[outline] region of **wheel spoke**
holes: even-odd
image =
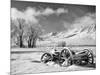
[[[91,59],[88,60],[89,63],[92,63],[93,61],[92,57]]]
[[[89,55],[91,55],[90,51],[88,54]]]
[[[88,57],[92,57],[91,53]]]

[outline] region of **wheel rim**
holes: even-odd
[[[71,60],[72,59],[72,54],[71,54],[71,51],[69,49],[63,49],[61,53],[62,58],[63,58],[68,61],[67,62],[65,61],[63,63],[65,63],[66,64],[66,66],[72,65],[72,60]],[[66,62],[66,63],[65,62]]]
[[[88,54],[88,63],[93,64],[93,55],[90,51]]]
[[[41,57],[41,61],[44,62],[48,61],[53,57],[48,53],[47,53],[43,54],[43,56]]]
[[[94,60],[92,51],[91,51],[87,49],[85,49],[87,52],[88,58],[88,62],[89,64],[93,64]]]

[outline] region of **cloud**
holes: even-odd
[[[88,26],[92,24],[96,24],[96,17],[95,13],[91,14],[89,13],[84,16],[76,19],[73,24],[72,26],[75,28],[79,28],[77,29]]]
[[[96,24],[96,14],[94,12],[93,14],[89,13],[81,17],[76,18],[72,23],[71,23],[64,21],[63,20],[63,25],[66,30],[69,31],[76,30],[80,30],[85,27],[91,26],[92,24]]]
[[[40,13],[40,11],[36,11],[36,8],[27,7],[26,11],[25,9],[24,11],[25,15],[38,16]]]
[[[40,20],[35,17],[39,16],[46,16],[54,14],[59,14],[57,15],[64,13],[68,13],[68,10],[63,8],[59,8],[55,10],[51,8],[47,8],[38,10],[36,8],[28,7],[26,10],[22,11],[21,11],[16,8],[11,8],[11,17],[12,19],[21,18],[25,19],[26,21],[30,21],[34,23],[38,23],[39,21]]]
[[[38,10],[35,8],[30,7],[26,8],[26,9],[22,11],[17,9],[18,8],[11,8],[11,19],[15,19],[15,20],[19,18],[23,19],[27,22],[25,23],[29,23],[26,25],[32,25],[30,24],[38,26],[40,29],[41,27],[42,32],[46,32],[45,31],[42,27],[43,26],[39,24],[39,20],[40,20],[39,16],[45,16],[43,17],[48,16],[54,14],[58,16],[63,13],[69,13],[67,12],[68,10],[63,8],[59,8],[55,10],[51,8],[40,9],[40,11],[38,8]],[[37,19],[37,17],[38,17],[38,18]]]
[[[59,15],[63,13],[68,13],[68,10],[63,8],[59,8],[55,10],[51,8],[46,8],[46,10],[45,8],[43,12],[41,12],[41,15],[49,15],[54,14]]]
[[[67,30],[71,29],[71,23],[69,23],[64,21],[62,22],[65,29]]]
[[[48,8],[44,9],[41,13],[41,15],[50,15],[55,13],[55,11],[54,10],[50,8]]]
[[[34,23],[38,23],[38,20],[33,14],[36,12],[29,9],[26,11],[19,11],[19,10],[15,8],[11,8],[11,18],[14,19],[21,18],[27,20],[25,21],[30,21]]]
[[[68,13],[68,10],[63,8],[59,8],[55,11],[59,14],[64,13]]]

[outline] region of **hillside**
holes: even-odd
[[[85,25],[84,27],[76,28],[73,29],[69,31],[64,31],[57,33],[52,32],[45,35],[41,36],[43,38],[42,42],[41,40],[37,41],[37,45],[42,45],[43,47],[43,45],[47,46],[51,45],[49,46],[53,45],[56,45],[60,42],[66,42],[67,45],[95,45],[96,41],[96,24],[93,24],[89,25]]]

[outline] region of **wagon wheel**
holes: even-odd
[[[46,63],[51,60],[52,60],[52,58],[51,54],[47,53],[43,54],[41,58],[41,62]]]
[[[68,58],[72,56],[72,54],[70,50],[68,49],[63,49],[61,52],[61,56],[65,58]]]
[[[67,62],[65,61],[62,63],[66,62],[67,65],[69,65],[67,66],[72,65],[72,54],[70,50],[68,49],[63,49],[61,52],[61,57],[65,59],[66,60],[67,60]]]
[[[89,64],[93,64],[94,62],[94,60],[93,53],[89,51],[88,54],[88,62]]]

